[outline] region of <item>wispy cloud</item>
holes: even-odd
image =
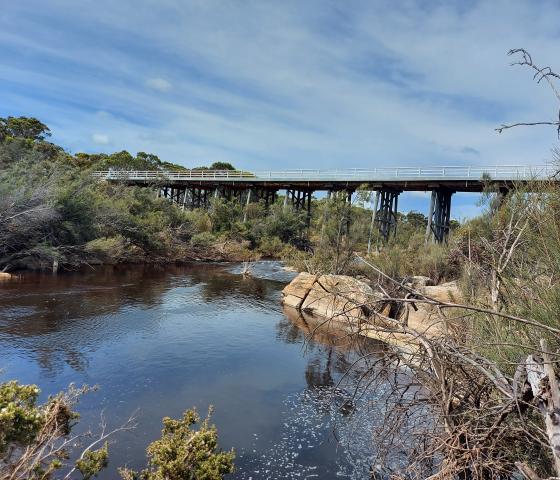
[[[146,80],[146,86],[147,86],[153,89],[163,92],[167,92],[171,90],[172,86],[170,82],[162,78],[157,77],[159,78],[151,78]]]
[[[108,136],[104,134],[99,134],[97,133],[92,135],[92,139],[94,143],[101,145],[107,145],[111,142],[110,141]]]
[[[45,10],[39,0],[6,4],[0,14],[0,42],[3,46],[0,67],[0,115],[36,115],[53,127],[55,139],[74,151],[100,148],[91,132],[111,132],[111,148],[156,152],[164,159],[192,166],[223,159],[246,169],[306,167],[318,168],[388,166],[393,165],[539,163],[549,158],[555,132],[544,129],[524,129],[497,135],[493,128],[502,122],[546,119],[554,114],[548,92],[534,83],[529,72],[509,67],[508,48],[524,46],[544,65],[558,61],[560,4],[543,0],[537,9],[531,0],[483,2],[427,2],[420,0],[401,2],[353,0],[343,4],[336,1],[240,2],[167,0],[163,1],[55,0]]]

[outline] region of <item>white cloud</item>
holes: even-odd
[[[146,86],[159,91],[162,92],[167,92],[171,90],[172,86],[170,82],[162,78],[153,78],[146,80]]]
[[[97,133],[92,135],[92,141],[97,144],[102,145],[107,145],[111,142],[108,136],[104,134],[99,134]]]
[[[195,2],[143,0],[144,9],[129,1],[87,0],[78,5],[69,0],[57,0],[50,11],[37,10],[38,0],[10,4],[0,17],[0,43],[9,47],[0,67],[0,80],[18,85],[18,89],[0,88],[0,103],[5,109],[37,116],[52,125],[57,140],[77,151],[96,147],[88,131],[110,131],[113,148],[154,152],[164,159],[194,166],[220,159],[247,169],[372,167],[403,165],[540,163],[549,158],[556,134],[545,127],[513,130],[497,135],[493,128],[503,122],[547,119],[554,115],[553,100],[546,89],[533,83],[530,72],[509,66],[508,48],[526,46],[542,65],[556,61],[558,3],[546,1],[537,9],[530,0],[485,2],[462,4],[410,0],[396,5],[388,0],[358,1],[347,7],[329,1],[224,3],[216,1]],[[79,25],[87,32],[65,30],[62,36],[53,35],[61,23]],[[110,117],[101,120],[91,107],[105,110]],[[119,42],[96,41],[114,36]],[[26,55],[8,54],[25,50]]]

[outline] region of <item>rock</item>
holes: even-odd
[[[458,286],[457,281],[453,281],[442,284],[434,286],[427,286],[422,289],[421,288],[421,292],[430,297],[443,302],[458,303],[461,301],[461,293]]]
[[[283,304],[314,315],[329,318],[335,317],[364,318],[368,316],[366,304],[371,302],[375,294],[370,286],[352,277],[341,275],[312,275],[308,273],[300,273],[283,291]]]
[[[314,275],[307,273],[300,273],[283,291],[283,305],[292,307],[305,314],[330,319],[328,323],[344,330],[354,332],[400,346],[406,345],[407,350],[418,342],[409,335],[390,331],[399,327],[389,318],[392,314],[391,303],[375,302],[383,299],[383,295],[375,291],[367,284],[355,278],[342,275]],[[448,334],[454,330],[452,320],[445,320],[456,315],[455,309],[447,309],[440,311],[432,305],[420,302],[413,304],[407,302],[397,315],[397,320],[420,333],[429,336]],[[412,277],[417,291],[439,301],[457,303],[461,302],[461,295],[456,281],[435,286],[427,284],[432,282],[428,277]],[[363,325],[365,319],[373,320],[378,327]],[[380,315],[373,315],[376,311]],[[385,327],[379,330],[379,326]]]
[[[414,289],[420,289],[424,287],[433,285],[433,282],[431,278],[426,276],[411,276],[406,283],[407,286]]]
[[[15,276],[11,274],[6,272],[0,272],[0,280],[5,280],[10,279],[14,277]]]
[[[337,317],[353,318],[356,319],[363,318],[368,316],[366,304],[372,302],[373,291],[370,286],[352,277],[341,275],[322,275],[316,279],[304,300],[300,308],[306,312],[328,318]]]
[[[283,296],[283,303],[288,306],[290,306],[299,310],[304,300],[307,296],[315,281],[317,276],[306,272],[302,272],[292,280],[292,282],[285,287],[282,292]]]
[[[411,328],[427,336],[435,336],[450,333],[450,330],[454,330],[455,326],[452,320],[448,322],[446,319],[456,316],[457,312],[456,309],[444,309],[440,311],[435,306],[424,303],[415,303],[415,308],[409,303],[399,316],[399,319],[404,322]],[[461,301],[461,293],[456,281],[434,286],[427,286],[417,290],[427,296],[439,301],[444,302],[457,303]]]

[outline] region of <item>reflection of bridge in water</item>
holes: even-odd
[[[371,225],[377,227],[382,238],[386,240],[396,231],[399,194],[405,191],[432,191],[426,236],[438,242],[445,242],[449,231],[452,194],[456,192],[481,192],[488,184],[504,195],[516,183],[526,184],[533,181],[541,182],[549,179],[557,171],[551,166],[501,166],[388,167],[367,169],[319,170],[292,170],[257,172],[221,170],[145,171],[133,171],[113,170],[93,173],[96,177],[115,182],[121,182],[129,185],[148,186],[158,189],[158,195],[167,198],[185,208],[206,208],[214,196],[231,200],[235,199],[246,204],[260,200],[267,206],[276,201],[279,190],[285,190],[284,204],[286,208],[290,205],[297,210],[306,210],[309,218],[311,214],[311,199],[314,192],[325,191],[329,199],[333,196],[342,196],[350,202],[355,191],[360,187],[376,192]]]

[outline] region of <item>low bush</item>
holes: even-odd
[[[259,245],[257,250],[261,254],[266,257],[271,257],[278,258],[283,251],[285,245],[279,237],[268,237],[268,236],[260,239]]]
[[[190,242],[192,246],[200,248],[207,248],[212,246],[216,241],[216,237],[212,233],[208,232],[202,232],[196,234],[191,238]]]

